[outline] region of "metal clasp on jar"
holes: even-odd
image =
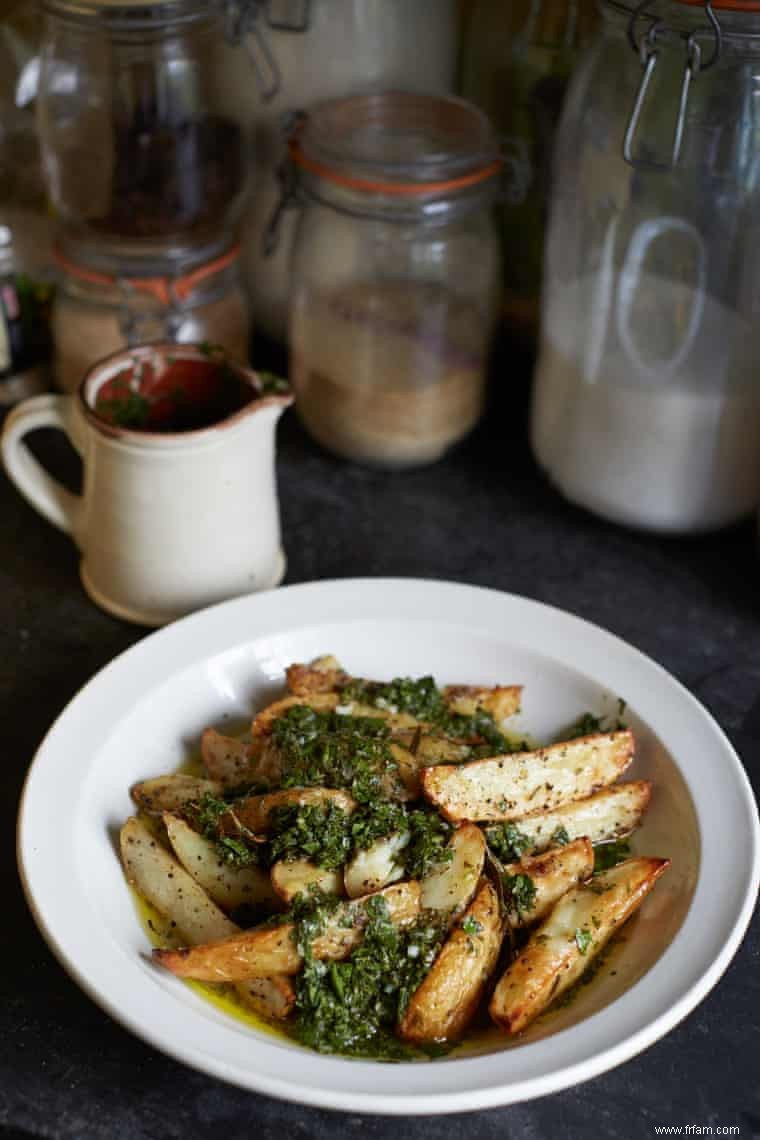
[[[671,27],[648,11],[653,5],[653,0],[643,0],[632,10],[628,28],[628,37],[632,47],[641,57],[642,75],[623,141],[623,157],[628,164],[639,170],[667,172],[673,169],[679,161],[691,83],[700,74],[716,64],[719,58],[722,44],[721,27],[709,0],[705,0],[704,7],[710,26],[687,33]],[[684,42],[686,55],[670,157],[662,162],[634,154],[636,137],[649,87],[659,58],[662,42],[673,37]],[[700,38],[707,31],[713,33],[713,52],[704,60]],[[637,36],[636,25],[639,19],[649,19],[649,26]]]
[[[261,252],[265,258],[271,257],[277,248],[282,218],[287,210],[299,207],[302,203],[299,174],[291,155],[287,152],[277,167],[276,174],[280,189],[277,201],[261,237]],[[305,112],[299,110],[283,114],[280,126],[280,134],[284,139],[288,140],[305,120]]]
[[[271,30],[295,33],[303,33],[309,30],[311,15],[311,0],[226,0],[224,7],[225,36],[230,44],[243,46],[250,61],[262,100],[266,102],[271,101],[282,88],[282,72],[261,25],[265,24]]]

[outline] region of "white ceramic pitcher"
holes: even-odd
[[[70,534],[82,552],[80,571],[85,590],[98,605],[122,618],[148,625],[161,625],[198,608],[233,596],[277,586],[284,573],[274,464],[275,424],[292,399],[288,392],[271,391],[255,373],[212,357],[202,347],[151,344],[115,354],[90,369],[75,396],[42,395],[24,401],[7,417],[2,436],[2,459],[7,473],[27,500],[51,523]],[[118,386],[141,401],[141,377],[146,369],[154,376],[178,364],[186,369],[216,362],[227,382],[233,377],[243,403],[188,430],[172,430],[171,419],[157,430],[134,423],[133,406],[122,403],[121,424],[104,418],[102,393]],[[72,494],[46,471],[23,442],[27,433],[47,426],[63,430],[84,460],[83,495]],[[168,397],[192,412],[194,393],[174,388]]]

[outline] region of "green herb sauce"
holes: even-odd
[[[225,836],[220,830],[220,819],[234,803],[234,798],[223,799],[207,793],[199,800],[186,805],[182,813],[190,824],[206,838],[213,842],[220,858],[228,864],[239,867],[253,865],[266,865],[264,852],[259,844],[246,842],[244,836]]]
[[[594,846],[594,874],[607,870],[626,860],[631,853],[631,844],[626,840],[611,841]]]
[[[472,742],[470,759],[529,750],[525,741],[512,741],[501,732],[490,714],[481,710],[470,716],[452,713],[431,675],[417,679],[401,677],[385,683],[356,679],[349,682],[342,690],[341,697],[345,702],[355,702],[387,710],[393,713],[406,713],[435,729],[448,738]]]
[[[299,704],[290,708],[272,724],[272,741],[283,757],[283,765],[287,775],[282,782],[283,787],[321,786],[348,790],[359,803],[368,803],[388,794],[397,782],[396,766],[390,748],[390,730],[381,718],[357,717],[315,710]]]
[[[488,844],[494,854],[501,862],[506,863],[518,861],[522,855],[531,850],[534,845],[532,840],[526,835],[513,823],[506,823],[488,829],[487,836]]]
[[[311,951],[313,941],[324,929],[327,919],[335,912],[336,902],[321,897],[304,899],[295,917],[297,945],[304,957],[304,968],[298,977],[294,1034],[299,1041],[320,1052],[390,1060],[411,1059],[419,1053],[400,1042],[394,1035],[394,1029],[410,998],[431,967],[444,937],[442,926],[425,919],[403,930],[392,924],[385,899],[376,895],[366,902],[368,920],[361,943],[346,961],[329,963],[316,960]]]
[[[245,833],[235,837],[224,835],[220,829],[220,820],[235,804],[235,798],[221,799],[207,794],[203,799],[186,807],[185,816],[198,831],[215,844],[219,856],[227,863],[241,867],[254,863],[266,868],[279,861],[307,860],[326,870],[336,869],[379,840],[399,833],[408,834],[408,842],[397,854],[397,863],[403,870],[405,878],[419,879],[435,866],[452,860],[453,852],[448,845],[453,829],[434,809],[426,807],[409,808],[387,800],[361,805],[350,815],[333,802],[326,805],[286,805],[275,808],[270,817],[270,832],[266,842],[247,840]]]
[[[504,875],[502,879],[505,905],[507,909],[513,911],[518,917],[529,913],[534,908],[537,889],[533,880],[529,875],[522,873],[514,875]]]

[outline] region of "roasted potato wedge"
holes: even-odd
[[[403,712],[393,712],[392,710],[358,702],[350,702],[338,706],[346,711],[347,715],[358,717],[372,717],[384,720],[392,733],[396,733],[428,727],[410,714]]]
[[[306,706],[321,711],[333,711],[339,703],[339,694],[334,692],[317,692],[301,696],[291,696],[283,698],[271,704],[257,714],[251,725],[251,734],[253,738],[267,736],[271,733],[273,723],[290,708],[297,706]]]
[[[210,778],[218,782],[225,788],[235,787],[255,779],[252,744],[222,734],[212,728],[206,728],[201,737],[201,751],[204,767]]]
[[[211,982],[237,982],[277,974],[295,975],[301,968],[303,960],[294,940],[294,927],[292,923],[282,923],[276,926],[262,927],[234,934],[219,941],[180,950],[155,950],[153,956],[157,962],[178,976]],[[315,959],[340,960],[348,956],[360,941],[366,920],[365,904],[368,898],[384,897],[392,922],[404,926],[414,921],[419,912],[420,888],[417,882],[405,882],[388,887],[382,892],[346,903],[339,907],[324,931],[311,945]]]
[[[230,936],[238,931],[238,927],[221,912],[207,896],[201,887],[160,844],[141,821],[132,816],[123,826],[120,839],[123,865],[128,880],[148,902],[175,925],[180,935],[192,945]],[[287,1017],[292,1010],[295,1000],[295,992],[290,979],[284,976],[274,976],[240,984],[235,987],[238,998],[244,1006],[262,1016],[279,1020]]]
[[[488,1009],[493,1020],[508,1033],[515,1034],[527,1027],[550,1003],[577,980],[619,927],[631,916],[670,864],[667,859],[641,857],[631,859],[573,889],[563,897],[533,934],[519,956],[508,968],[496,986]]]
[[[300,697],[307,696],[316,693],[332,692],[338,689],[350,679],[342,668],[338,660],[332,655],[326,655],[316,659],[309,664],[294,663],[286,669],[286,678],[287,686],[291,693]]]
[[[289,904],[299,895],[312,889],[316,889],[326,894],[339,895],[344,894],[343,875],[340,870],[327,870],[319,867],[310,861],[301,859],[288,862],[281,861],[274,864],[271,869],[271,885],[277,896]]]
[[[466,760],[470,752],[469,746],[435,734],[421,734],[414,750],[414,756],[419,766],[424,767],[442,764],[459,764]]]
[[[346,893],[352,899],[371,893],[403,878],[403,868],[399,864],[399,855],[409,843],[409,832],[400,832],[378,840],[365,850],[357,852],[344,868],[344,880]]]
[[[213,843],[197,833],[182,819],[170,813],[164,813],[163,820],[173,850],[182,865],[206,892],[212,900],[225,910],[233,910],[246,904],[264,905],[274,910],[280,908],[280,900],[272,885],[269,874],[256,866],[236,867],[225,862],[219,855]]]
[[[296,998],[296,992],[290,977],[282,974],[267,978],[263,977],[239,983],[234,988],[239,1000],[244,1007],[266,1020],[286,1020],[293,1010]]]
[[[236,802],[229,811],[221,816],[219,822],[220,829],[226,834],[250,833],[257,836],[266,834],[270,825],[270,814],[278,808],[292,805],[307,806],[326,806],[333,803],[347,813],[352,812],[356,805],[352,797],[344,791],[324,788],[290,788],[279,791],[250,796]]]
[[[142,821],[135,817],[130,817],[123,826],[120,835],[121,856],[127,880],[142,896],[175,925],[180,936],[192,944],[214,941],[236,933],[238,929],[209,897],[198,883],[160,843]]]
[[[413,753],[395,739],[389,745],[392,757],[396,767],[397,779],[393,781],[394,787],[389,790],[392,798],[408,802],[419,798],[421,794],[421,787],[419,775],[420,765]]]
[[[200,799],[207,794],[219,796],[223,787],[218,781],[196,777],[186,774],[178,773],[146,780],[133,785],[130,791],[131,797],[140,811],[153,816],[159,816],[166,812],[176,812],[192,801]]]
[[[506,918],[513,930],[531,924],[543,918],[566,892],[591,876],[594,869],[594,853],[592,843],[586,838],[580,838],[566,845],[553,848],[539,855],[525,856],[518,862],[505,866],[505,901],[507,909]],[[509,887],[510,881],[516,876],[525,876],[530,880],[531,888],[527,893],[530,897],[529,903],[518,890],[511,894]]]
[[[549,812],[566,802],[587,797],[599,788],[613,782],[631,762],[634,748],[632,732],[625,731],[598,734],[560,743],[535,751],[519,753],[452,766],[431,767],[423,770],[421,778],[424,795],[450,820],[511,821],[534,812]]]
[[[502,942],[503,928],[498,896],[490,882],[483,880],[471,904],[442,947],[431,969],[410,1000],[398,1028],[399,1035],[407,1041],[420,1043],[451,1041],[462,1035],[477,1010],[485,988],[497,962]]]
[[[412,731],[407,729],[395,733],[390,746],[393,757],[398,769],[399,778],[406,792],[408,799],[418,799],[422,793],[421,772],[424,767],[439,764],[457,764],[463,762],[471,752],[468,745],[455,742],[443,737],[422,733],[418,730]]]
[[[443,697],[451,712],[467,716],[472,716],[481,711],[490,714],[497,724],[520,712],[522,685],[500,686],[490,688],[466,685],[450,685],[443,688]]]
[[[634,781],[618,784],[601,790],[586,798],[565,804],[553,811],[527,816],[515,821],[515,827],[531,841],[530,853],[539,852],[548,848],[557,832],[563,829],[571,840],[584,836],[589,838],[593,844],[623,838],[637,828],[650,801],[652,786],[649,781]],[[489,827],[485,833],[489,839],[497,829]]]
[[[471,823],[456,829],[448,845],[453,853],[451,860],[440,864],[421,879],[421,906],[423,910],[430,909],[449,913],[451,922],[468,906],[475,893],[483,870],[486,852],[486,843],[481,829]]]

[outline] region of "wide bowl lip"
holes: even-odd
[[[143,342],[132,347],[121,348],[94,362],[87,368],[76,390],[75,397],[80,412],[86,421],[101,437],[136,448],[145,447],[189,446],[218,439],[224,433],[266,407],[286,408],[295,401],[292,389],[282,393],[262,394],[225,419],[205,427],[181,432],[159,432],[150,430],[126,428],[103,420],[95,412],[87,399],[87,388],[104,371],[108,380],[111,373],[117,370],[121,361],[127,362],[157,353],[173,356],[178,359],[199,360],[214,363],[208,347],[198,343],[182,343],[160,340]],[[259,373],[255,369],[222,355],[216,362],[224,363],[256,391],[261,382]]]
[[[181,1040],[168,1041],[155,1026],[145,1024],[92,983],[60,945],[55,933],[37,905],[28,865],[34,849],[26,849],[25,822],[42,759],[66,721],[76,715],[95,690],[161,642],[167,645],[189,633],[213,632],[214,623],[234,617],[234,611],[273,597],[274,591],[221,603],[188,617],[148,636],[103,667],[66,706],[44,737],[28,773],[20,801],[17,835],[17,858],[24,893],[38,928],[63,967],[84,991],[114,1019],[147,1043],[193,1068],[248,1089],[293,1102],[323,1108],[390,1115],[446,1114],[521,1102],[588,1080],[635,1056],[678,1024],[713,988],[736,953],[752,915],[760,882],[760,823],[750,782],[732,745],[713,717],[680,682],[644,653],[608,631],[569,612],[532,599],[482,587],[431,579],[401,578],[358,578],[302,583],[276,591],[291,597],[321,590],[396,590],[411,587],[438,594],[439,606],[446,591],[464,591],[532,607],[549,620],[576,623],[578,632],[586,630],[668,682],[712,733],[735,780],[734,788],[750,821],[748,840],[751,849],[740,904],[715,956],[679,997],[635,1032],[573,1064],[533,1077],[481,1087],[428,1092],[366,1093],[297,1085],[286,1079],[237,1070],[224,1061],[199,1054]],[[606,1014],[606,1009],[547,1040],[554,1040],[576,1034]],[[327,1057],[324,1062],[379,1070],[388,1066]],[[476,1066],[486,1058],[458,1058],[443,1065]],[[295,626],[283,624],[281,632],[307,628],[303,622]],[[673,948],[673,942],[650,970],[650,974]],[[612,1006],[624,1001],[632,993],[629,989]],[[633,988],[646,987],[646,974]],[[544,1041],[522,1047],[539,1050]],[[411,1067],[404,1064],[392,1067],[397,1071]],[[683,925],[692,918],[693,903]],[[250,641],[262,635],[251,632]],[[695,895],[703,872],[701,865]],[[682,927],[675,941],[685,935]]]

